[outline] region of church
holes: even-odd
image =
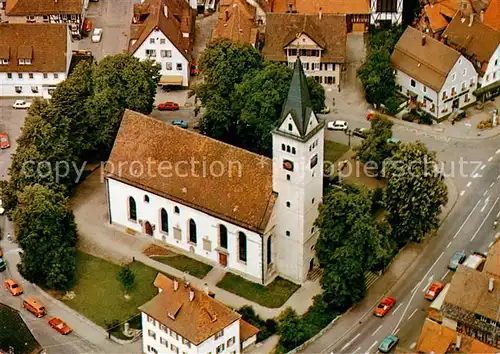
[[[300,285],[305,281],[309,272],[317,265],[314,248],[319,233],[313,224],[318,215],[318,206],[322,199],[324,135],[324,121],[318,119],[313,110],[303,68],[300,59],[296,61],[287,98],[277,127],[272,131],[273,151],[271,159],[129,110],[125,111],[111,154],[105,168],[109,219],[110,224],[147,235],[187,255],[213,265],[222,267],[251,281],[266,285],[278,275]]]

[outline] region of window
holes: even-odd
[[[193,219],[190,219],[189,222],[189,242],[191,242],[195,244],[197,243],[197,235],[196,224]]]
[[[336,67],[336,64],[334,63],[332,64],[331,65],[331,71],[335,71]]]
[[[189,348],[191,348],[191,341],[190,343],[187,339],[183,339],[183,341],[182,341],[184,345],[185,345]]]
[[[158,351],[154,348],[149,345],[147,347],[148,351],[154,353],[154,354],[158,354]]]
[[[315,230],[314,225],[311,229],[311,234],[313,234]]]
[[[312,198],[312,204],[314,204],[315,200],[315,198]]]
[[[270,235],[267,240],[267,263],[268,265],[272,263],[272,238]],[[230,339],[230,340],[233,339],[233,341],[230,345],[229,342],[229,340],[227,346],[231,346],[234,342],[234,337]]]
[[[442,98],[445,99],[447,98],[447,92],[445,91],[443,91]]]
[[[475,83],[474,78],[471,78],[470,81],[470,85],[471,87],[474,86]]]
[[[296,150],[295,147],[292,147],[292,154],[296,154]]]
[[[496,79],[496,72],[494,72],[493,75],[493,79]]]
[[[416,83],[414,79],[412,79],[410,80],[410,84],[412,87],[416,87]]]
[[[38,86],[32,86],[31,89],[33,93],[38,93],[39,91]]]
[[[467,86],[466,82],[464,82],[466,81],[462,82],[461,86],[461,90],[463,91],[466,90]]]
[[[18,73],[18,78],[21,79],[23,78],[23,74],[22,73]]]
[[[286,232],[286,236],[289,237],[290,237],[290,232],[288,229]]]
[[[499,65],[498,64],[498,59],[496,59],[495,62],[495,66]]]
[[[223,224],[219,225],[219,247],[227,249],[228,247],[228,238],[227,229]]]
[[[166,70],[167,70],[171,71],[172,69],[172,63],[170,62],[166,62]]]
[[[425,94],[427,91],[427,87],[424,85],[422,85],[422,90]]]
[[[153,325],[155,321],[152,317],[148,316],[147,315],[147,320],[149,323],[153,323]]]
[[[53,75],[54,79],[58,79],[59,75],[58,77],[58,73],[54,73]]]
[[[168,343],[165,338],[161,337],[160,338],[160,343],[168,348]]]
[[[288,202],[287,200],[286,205],[289,209],[291,205],[290,201],[289,200]]]
[[[467,72],[467,70],[465,67],[463,70],[463,76],[466,76]]]
[[[144,202],[149,203],[150,201],[150,199],[148,195],[144,195]]]
[[[281,147],[284,152],[285,150],[285,144],[282,144]]]
[[[31,63],[31,59],[25,59],[25,63],[26,65],[30,65]]]
[[[311,159],[310,163],[310,167],[311,169],[315,167],[317,165],[318,161],[318,156],[316,153]]]
[[[164,38],[160,39],[160,44],[164,45],[166,42]]]
[[[149,337],[150,337],[154,339],[156,339],[156,333],[153,331],[152,330],[148,330],[148,333]]]
[[[313,70],[320,70],[320,63],[313,63]]]
[[[171,50],[160,50],[160,56],[163,57],[169,57],[170,59],[171,55]]]
[[[166,326],[162,324],[160,324],[160,329],[164,332],[168,334],[168,330]]]
[[[8,79],[12,79],[12,73],[7,73],[7,77]]]
[[[455,81],[456,77],[456,73],[453,73],[452,76],[452,81]]]
[[[304,68],[304,70],[307,70],[305,71],[309,70],[309,64],[307,61],[306,63],[302,63]]]
[[[489,81],[489,75],[490,74],[486,75],[486,77],[485,81]]]
[[[177,71],[181,71],[183,68],[182,63],[177,63],[176,65],[176,69]]]
[[[174,212],[175,214],[179,214],[180,212],[180,211],[179,207],[175,206],[174,208]]]
[[[239,251],[238,256],[239,254],[239,260],[243,262],[246,262],[247,260],[247,242],[246,235],[242,232],[240,231],[238,234],[238,239]]]
[[[179,348],[172,344],[170,346],[171,351],[174,353],[178,354],[179,352]]]
[[[222,331],[216,333],[215,336],[215,340],[216,340],[224,335],[224,330],[220,330]]]
[[[22,91],[22,86],[15,86],[15,89],[16,93],[21,93]]]
[[[146,49],[146,57],[156,57],[156,50],[152,49]]]
[[[43,73],[43,78],[46,79],[48,78],[48,74],[47,73]]]
[[[291,177],[288,173],[286,176],[287,181],[290,181],[291,179]]]
[[[129,220],[133,221],[137,221],[137,216],[136,203],[134,198],[133,197],[129,197],[128,203],[129,209]]]
[[[222,353],[223,352],[225,348],[225,344],[223,343],[219,345],[216,349],[216,354]]]
[[[168,215],[165,209],[163,207],[160,212],[160,217],[161,231],[167,233],[168,233]]]
[[[150,44],[154,44],[155,43],[155,39],[154,38],[150,38]]]
[[[287,152],[291,152],[291,149],[289,145],[287,145],[286,150]]]
[[[288,125],[288,129],[289,131],[293,131],[293,126],[290,122]]]
[[[177,341],[179,338],[178,334],[171,329],[170,330],[170,335],[171,337],[176,339]]]
[[[43,22],[49,22],[49,16],[42,16]]]

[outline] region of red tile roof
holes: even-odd
[[[81,0],[56,0],[58,1],[50,0],[7,0],[6,7],[6,16],[34,16],[67,14],[72,14],[77,15],[81,14],[83,5]]]
[[[274,3],[272,7],[272,12],[277,12],[281,13],[286,12],[290,9],[289,4],[291,3],[293,9],[302,14],[318,14],[321,8],[323,14],[368,14],[371,12],[370,7],[370,0],[291,0],[274,0]]]
[[[257,27],[255,23],[256,12],[256,8],[250,5],[244,0],[223,0],[220,4],[218,23],[215,27],[212,34],[212,39],[221,38],[228,38],[234,41],[239,42],[249,43],[255,46],[258,36]]]
[[[483,19],[484,23],[500,32],[500,0],[491,0],[491,1],[488,7],[484,13],[484,17]]]

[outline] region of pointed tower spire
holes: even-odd
[[[309,91],[307,84],[307,79],[303,69],[300,57],[298,57],[294,66],[294,70],[288,94],[280,119],[280,124],[284,121],[289,114],[291,115],[297,128],[301,138],[305,137],[310,118],[313,111]]]

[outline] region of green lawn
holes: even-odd
[[[282,278],[278,277],[270,284],[266,287],[246,280],[239,276],[229,273],[227,273],[221,281],[217,285],[217,287],[221,288],[264,306],[270,308],[277,308],[283,305],[287,300],[300,286],[293,283]]]
[[[186,256],[172,253],[171,255],[163,256],[152,256],[151,258],[162,263],[166,264],[179,270],[200,279],[204,278],[213,267],[209,265],[199,261],[190,258]]]
[[[9,352],[9,346],[13,347],[15,353],[18,354],[31,353],[40,346],[31,333],[29,329],[21,318],[17,311],[5,305],[0,304],[0,349],[4,352]]]
[[[349,147],[346,145],[332,141],[326,140],[324,142],[324,161],[327,162],[333,163],[338,160],[341,156],[349,150]]]
[[[158,293],[153,283],[158,271],[139,262],[134,262],[129,265],[135,276],[135,286],[129,293],[130,299],[125,299],[123,289],[116,277],[121,267],[107,261],[81,252],[77,252],[77,282],[72,290],[76,296],[72,299],[61,299],[64,303],[99,325],[106,329],[106,323],[110,323],[114,320],[123,321],[138,313],[138,307],[148,301]]]

